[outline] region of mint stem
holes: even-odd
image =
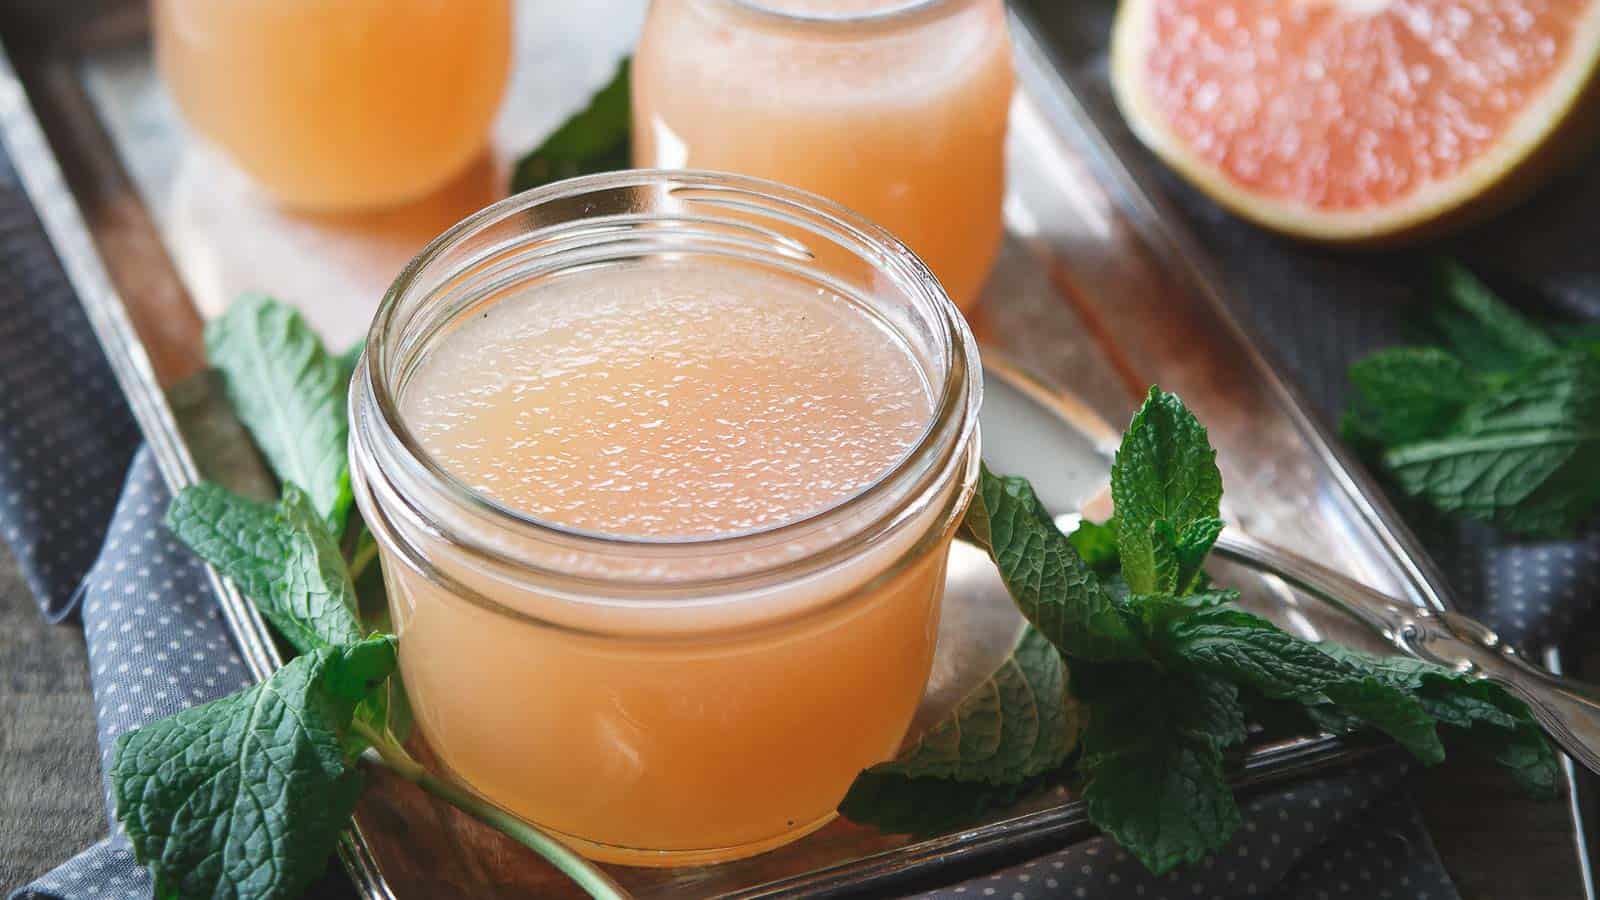
[[[360,576],[377,555],[378,547],[375,541],[363,545],[355,552],[349,564],[350,579],[353,583]]]
[[[626,900],[629,896],[623,888],[601,870],[540,829],[455,785],[432,775],[388,734],[378,732],[363,722],[354,721],[351,728],[368,740],[386,767],[402,778],[451,804],[474,818],[498,830],[537,853],[566,875],[597,900]]]

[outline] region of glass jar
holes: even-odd
[[[926,261],[959,306],[970,308],[995,258],[1002,234],[1003,150],[1014,80],[1003,0],[653,0],[632,67],[634,163],[641,166],[686,167],[735,172],[777,180],[826,196],[884,225]]]
[[[328,211],[388,207],[427,194],[464,170],[483,150],[510,73],[512,0],[229,0],[154,0],[152,10],[155,53],[159,70],[191,127],[216,144],[277,202],[296,209]]]
[[[638,865],[680,865],[741,857],[788,842],[827,822],[858,772],[895,754],[925,688],[933,654],[949,544],[976,482],[981,373],[974,340],[959,313],[921,262],[883,230],[820,198],[757,179],[702,173],[635,170],[569,180],[501,201],[445,232],[405,269],[383,300],[351,390],[352,476],[357,502],[378,542],[400,649],[400,666],[421,732],[453,778],[595,858]],[[549,279],[666,259],[749,266],[848,298],[889,327],[883,338],[903,341],[929,385],[933,414],[922,436],[887,474],[830,509],[773,527],[706,539],[636,539],[583,532],[517,513],[466,487],[426,454],[399,412],[409,373],[457,322]]]

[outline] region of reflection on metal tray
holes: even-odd
[[[1019,81],[1009,145],[1008,242],[972,321],[990,357],[984,452],[996,468],[1028,475],[1054,510],[1072,510],[1103,483],[1108,448],[1149,382],[1180,391],[1208,426],[1224,469],[1229,520],[1419,605],[1442,606],[1438,582],[1389,508],[1352,468],[1234,323],[1184,236],[1150,203],[1103,140],[1029,22],[1014,20]],[[194,457],[162,393],[202,367],[197,324],[241,288],[271,291],[301,306],[334,342],[357,335],[398,263],[457,216],[493,198],[507,156],[531,144],[608,75],[642,9],[642,0],[607,0],[591,4],[522,4],[521,59],[496,137],[497,153],[440,194],[408,210],[362,217],[295,219],[271,209],[206,150],[188,141],[152,72],[138,4],[112,5],[61,45],[28,60],[29,94],[50,136],[47,144],[10,73],[0,67],[0,122],[23,177],[172,484],[196,478]],[[1035,843],[1059,841],[1088,830],[1081,805],[1054,786],[965,829],[916,840],[839,822],[779,851],[726,865],[670,870],[615,870],[636,894],[757,897],[792,892],[846,892]],[[567,888],[530,854],[394,780],[378,777],[342,853],[368,897],[549,896]],[[951,585],[945,640],[929,716],[984,665],[976,632],[1006,627],[1008,604],[985,564],[957,559]],[[1250,604],[1303,634],[1369,643],[1371,636],[1331,607],[1250,572],[1217,570],[1218,577],[1245,588]],[[1307,737],[1252,747],[1237,773],[1243,782],[1271,779],[1351,758],[1355,750],[1331,738]],[[259,618],[219,581],[219,595],[247,660],[259,676],[278,662]],[[198,404],[186,381],[184,409]]]

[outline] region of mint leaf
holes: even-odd
[[[1114,517],[1102,524],[1083,519],[1068,537],[1069,542],[1087,564],[1098,574],[1104,576],[1117,571],[1120,560],[1117,542],[1116,523]]]
[[[1199,611],[1168,626],[1163,645],[1167,653],[1182,666],[1252,688],[1269,698],[1293,700],[1310,705],[1331,703],[1343,712],[1393,737],[1420,759],[1431,764],[1444,760],[1444,751],[1434,727],[1435,720],[1409,692],[1349,662],[1329,654],[1318,645],[1292,636],[1265,620],[1238,609],[1220,607]]]
[[[1111,488],[1115,509],[1122,573],[1134,593],[1183,593],[1220,532],[1219,505],[1222,492],[1221,476],[1205,429],[1177,396],[1153,387],[1125,433],[1111,470]]]
[[[316,514],[305,494],[292,484],[286,484],[282,501],[276,505],[257,502],[236,495],[217,485],[208,483],[185,488],[173,501],[167,512],[167,525],[179,539],[232,580],[253,601],[272,625],[301,653],[355,642],[363,637],[356,610],[356,599],[343,558],[324,521]]]
[[[977,490],[961,525],[965,534],[989,554],[1020,611],[1060,652],[1070,657],[1102,661],[1143,657],[1144,650],[1121,610],[1058,528],[1027,482],[1023,478],[998,476],[982,465]]]
[[[1237,602],[1239,595],[1238,590],[1208,588],[1181,595],[1169,594],[1151,594],[1129,595],[1128,606],[1135,612],[1142,624],[1147,638],[1159,638],[1175,623],[1198,611]]]
[[[919,835],[937,834],[972,822],[988,811],[1011,804],[1036,788],[1043,778],[1015,784],[997,785],[984,782],[964,782],[932,778],[911,778],[897,773],[868,770],[857,777],[837,809],[845,818],[858,824],[872,826],[883,832]]]
[[[1523,534],[1548,536],[1571,532],[1600,503],[1600,480],[1592,477],[1600,462],[1600,363],[1586,353],[1570,351],[1530,365],[1511,376],[1498,390],[1482,396],[1462,412],[1460,422],[1445,436],[1396,446],[1382,454],[1383,465],[1406,492],[1426,499],[1438,508],[1494,523]]]
[[[1557,349],[1556,343],[1542,330],[1500,299],[1466,268],[1454,260],[1445,259],[1434,262],[1429,275],[1429,292],[1435,301],[1428,316],[1456,355],[1480,373],[1519,368],[1531,361],[1549,355]]]
[[[1324,693],[1339,710],[1390,736],[1425,764],[1433,765],[1444,761],[1446,753],[1437,733],[1436,721],[1415,697],[1376,678],[1368,676],[1334,682],[1324,686]]]
[[[1345,431],[1355,438],[1384,444],[1399,444],[1425,439],[1451,429],[1468,406],[1482,391],[1467,367],[1456,356],[1437,348],[1403,347],[1380,351],[1354,363],[1348,373],[1355,391],[1355,399],[1345,419]]]
[[[1240,824],[1240,814],[1223,773],[1223,748],[1243,741],[1247,733],[1236,687],[1223,680],[1204,675],[1168,675],[1148,666],[1119,666],[1113,677],[1097,678],[1088,709],[1079,767],[1085,778],[1083,796],[1090,819],[1156,874],[1164,873],[1181,863],[1195,861],[1224,844]]]
[[[265,296],[251,294],[238,298],[222,316],[207,324],[205,335],[207,355],[212,365],[223,373],[230,401],[281,482],[295,484],[308,493],[316,512],[327,520],[335,533],[340,533],[352,498],[347,465],[346,394],[349,374],[296,311]]]
[[[1489,756],[1509,769],[1515,778],[1533,795],[1545,798],[1555,796],[1560,776],[1559,761],[1528,707],[1495,682],[1408,657],[1376,657],[1336,645],[1321,645],[1325,652],[1416,696],[1426,711],[1441,724],[1464,733]]]
[[[323,871],[363,787],[354,759],[361,746],[347,733],[354,709],[395,667],[394,640],[379,638],[342,648],[315,650],[288,663],[265,682],[129,732],[118,739],[110,774],[117,815],[132,844],[136,859],[150,868],[157,897],[210,897],[295,898]]]
[[[575,114],[552,133],[537,148],[520,159],[513,174],[511,192],[517,193],[570,177],[630,168],[631,107],[629,76],[631,57],[621,60],[612,79],[593,96],[586,107]]]
[[[1059,766],[1077,741],[1077,709],[1067,692],[1067,673],[1061,657],[1052,644],[1032,627],[1025,627],[1013,652],[996,673],[977,687],[948,718],[936,724],[895,760],[871,768],[868,773],[986,782],[997,785],[1014,784]]]
[[[1381,464],[1405,493],[1422,498],[1439,509],[1496,524],[1512,532],[1541,537],[1569,533],[1600,504],[1600,481],[1586,476],[1600,461],[1600,353],[1580,328],[1558,340],[1502,302],[1458,263],[1442,262],[1433,271],[1433,290],[1439,301],[1428,318],[1448,348],[1406,348],[1384,351],[1357,362],[1349,371],[1357,395],[1345,418],[1346,435]]]
[[[1361,677],[1357,669],[1323,652],[1317,645],[1294,637],[1265,620],[1236,608],[1216,608],[1201,611],[1170,624],[1163,638],[1164,649],[1180,664],[1250,686],[1270,699],[1289,699],[1304,702],[1325,702],[1324,688],[1332,683]]]

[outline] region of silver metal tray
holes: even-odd
[[[972,322],[985,348],[989,386],[983,417],[985,454],[995,468],[1029,476],[1053,510],[1072,511],[1104,482],[1108,451],[1144,389],[1153,381],[1181,393],[1208,426],[1223,465],[1229,521],[1419,605],[1445,607],[1441,582],[1393,511],[1310,415],[1229,314],[1217,283],[1185,237],[1111,152],[1032,24],[1019,13],[1013,21],[1019,82],[1009,142],[1008,241]],[[383,287],[406,257],[459,216],[495,198],[509,157],[531,145],[604,81],[631,41],[643,0],[608,0],[602,3],[521,5],[519,65],[490,157],[438,195],[406,211],[359,217],[294,218],[274,210],[209,150],[189,140],[152,71],[140,4],[111,4],[54,46],[30,54],[22,80],[0,57],[0,130],[170,485],[187,485],[216,462],[196,455],[167,393],[203,368],[197,326],[240,290],[265,290],[299,306],[337,346],[361,334]],[[618,880],[637,894],[750,897],[865,891],[993,854],[1068,840],[1091,830],[1082,807],[1063,787],[1050,787],[963,829],[914,839],[838,822],[787,848],[734,864],[669,870],[614,869]],[[340,852],[366,897],[433,897],[462,870],[482,873],[482,896],[553,895],[567,888],[535,858],[381,779]],[[1375,638],[1335,609],[1257,573],[1218,570],[1219,576],[1245,590],[1250,604],[1303,634],[1378,647]],[[1259,783],[1350,760],[1370,749],[1311,735],[1251,745],[1236,772],[1241,784]],[[992,574],[957,559],[940,659],[955,659],[981,629],[964,616],[1007,604]],[[281,662],[259,616],[218,578],[218,598],[251,668],[261,678]],[[982,667],[968,657],[935,685],[936,704]],[[406,842],[425,841],[431,851],[424,864]]]

